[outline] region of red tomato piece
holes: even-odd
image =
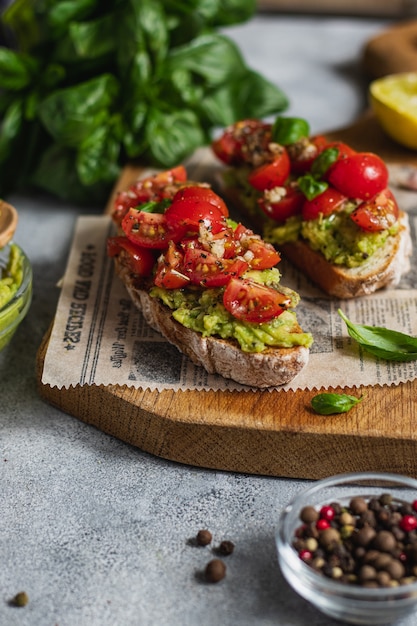
[[[326,190],[311,200],[305,200],[302,207],[302,219],[307,221],[317,219],[320,214],[324,216],[329,215],[340,208],[341,204],[347,200],[346,196],[336,189],[332,187],[328,187]]]
[[[174,201],[167,209],[165,213],[165,218],[169,229],[175,234],[176,240],[198,233],[202,224],[207,228],[216,232],[220,230],[224,223],[224,217],[220,210],[212,204],[204,200],[198,200],[189,198],[187,199]]]
[[[171,184],[175,182],[185,182],[187,179],[187,173],[185,168],[182,164],[162,172],[159,172],[152,176],[149,180],[151,180],[154,185],[159,186],[163,186]]]
[[[253,233],[253,231],[239,224],[235,231],[234,235],[241,248],[240,253],[249,264],[252,269],[262,270],[272,268],[280,262],[281,258],[279,254],[273,245],[262,240],[261,237]]]
[[[254,323],[266,323],[277,317],[290,305],[290,301],[288,297],[278,292],[274,289],[258,283],[249,279],[237,278],[232,278],[227,285],[223,297],[223,303],[225,307],[235,318],[245,322]]]
[[[185,247],[184,262],[184,272],[190,279],[193,284],[200,285],[208,288],[225,286],[233,277],[242,275],[249,267],[248,263],[241,258],[226,259],[220,258],[196,245],[194,241]]]
[[[388,171],[386,166],[380,157],[372,153],[359,152],[336,161],[329,169],[326,175],[326,179],[337,189],[350,198],[356,198],[364,200],[371,198],[388,186]]]
[[[129,239],[138,245],[146,248],[159,249],[163,249],[167,248],[169,240],[173,238],[173,234],[168,228],[167,222],[164,214],[154,213],[149,213],[131,208],[126,214],[122,221],[122,228],[124,232]]]
[[[338,157],[338,159],[345,158],[352,155],[356,154],[356,151],[346,143],[339,141],[333,141],[335,142],[330,142],[325,145],[323,149],[333,148],[337,148],[339,152]]]
[[[265,193],[263,197],[259,199],[258,203],[263,212],[270,218],[278,222],[284,222],[290,217],[300,214],[305,198],[304,194],[296,187],[292,185],[287,185],[282,188],[283,192],[279,200],[274,200],[274,196]]]
[[[281,257],[272,244],[265,242],[259,238],[259,240],[253,239],[249,245],[248,250],[250,254],[244,257],[252,268],[258,270],[270,269],[279,263],[281,259]],[[254,257],[250,258],[251,254]]]
[[[327,139],[322,135],[318,135],[310,138],[303,139],[298,142],[288,145],[287,149],[289,153],[291,164],[291,170],[294,174],[299,175],[303,174],[310,170],[314,160],[327,145]]]
[[[228,226],[226,222],[221,223],[216,223],[208,226],[204,225],[200,226],[198,241],[199,243],[206,251],[211,252],[216,256],[226,259],[231,259],[241,254],[241,248],[234,235],[233,229]]]
[[[212,188],[196,185],[188,185],[190,186],[185,186],[178,190],[173,199],[173,203],[186,200],[188,201],[193,200],[197,202],[207,202],[218,208],[225,218],[229,216],[229,211],[223,199],[211,189]]]
[[[220,160],[227,164],[232,164],[237,165],[243,163],[245,159],[244,151],[247,146],[251,136],[258,131],[263,129],[267,130],[271,130],[271,125],[260,120],[252,119],[247,119],[235,123],[227,128],[220,137],[212,142],[212,150]]]
[[[117,236],[108,238],[107,243],[107,253],[109,257],[114,257],[119,255],[123,249],[128,255],[129,265],[133,273],[146,277],[151,275],[155,262],[155,257],[151,250],[147,248],[142,248],[136,245],[124,236]]]
[[[177,289],[185,287],[190,282],[190,278],[182,272],[183,258],[183,254],[176,246],[173,241],[169,241],[168,248],[158,259],[155,276],[154,279],[155,285],[168,289]]]
[[[378,232],[389,228],[395,224],[399,216],[399,208],[393,195],[389,189],[385,189],[369,200],[362,202],[350,215],[351,219],[362,229],[368,232]]]
[[[265,164],[253,170],[248,177],[248,182],[257,190],[262,191],[280,186],[287,180],[290,173],[290,161],[288,153],[286,149],[283,147],[281,153],[275,157],[273,161]]]
[[[115,221],[119,224],[129,209],[134,208],[148,201],[159,201],[165,198],[172,197],[176,190],[176,184],[187,181],[187,174],[185,166],[181,165],[137,181],[126,190],[119,192],[116,197],[113,214]]]

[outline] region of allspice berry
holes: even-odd
[[[196,538],[197,544],[201,546],[206,546],[210,544],[212,539],[212,535],[210,531],[206,529],[205,529],[198,531]]]
[[[217,583],[225,577],[226,573],[226,567],[222,560],[218,559],[212,559],[207,565],[205,571],[205,576],[207,581],[211,583]]]
[[[385,552],[390,552],[395,549],[397,543],[394,536],[390,531],[382,530],[378,532],[373,540],[373,547],[378,550]]]
[[[305,523],[309,523],[317,521],[319,518],[319,512],[312,506],[306,506],[301,510],[300,515],[300,519]]]
[[[233,553],[235,547],[233,542],[227,540],[223,540],[220,544],[218,548],[218,552],[223,555],[227,556]]]

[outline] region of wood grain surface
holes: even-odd
[[[302,391],[293,392],[273,391],[242,392],[168,391],[159,392],[115,386],[85,386],[59,390],[41,383],[43,365],[48,343],[48,333],[39,349],[37,363],[37,376],[40,395],[47,401],[80,420],[145,451],[165,459],[195,466],[260,475],[316,479],[340,472],[373,470],[395,472],[417,477],[417,383],[407,383],[392,387],[372,387],[355,390],[336,388],[338,392],[366,394],[366,399],[348,413],[331,416],[319,416],[310,409],[311,397],[318,392]],[[385,137],[370,113],[348,128],[334,130],[327,136],[346,141],[356,148],[379,152],[388,162],[417,164],[417,154],[401,149]],[[124,188],[138,176],[139,169],[132,165],[124,170],[106,209],[110,210],[116,190]]]

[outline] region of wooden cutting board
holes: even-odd
[[[358,390],[335,388],[337,392],[366,394],[366,399],[348,413],[332,416],[319,416],[310,409],[311,398],[318,392],[302,391],[292,392],[272,391],[244,392],[166,391],[160,392],[115,386],[81,386],[60,390],[41,383],[44,358],[48,344],[48,333],[39,349],[37,359],[37,376],[40,395],[47,401],[69,414],[115,437],[160,457],[189,465],[261,475],[316,479],[342,472],[371,470],[395,472],[417,477],[417,382],[403,384],[393,387],[372,387]],[[367,114],[353,126],[328,133],[329,137],[346,141],[356,148],[378,152],[389,162],[417,164],[417,153],[403,150],[384,137],[372,116]],[[105,211],[110,210],[116,191],[124,188],[137,177],[140,170],[134,166],[125,168]]]

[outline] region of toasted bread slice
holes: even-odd
[[[280,250],[285,257],[324,291],[330,295],[342,299],[347,299],[371,294],[380,289],[398,285],[402,275],[408,271],[410,267],[411,241],[409,229],[408,215],[402,211],[400,216],[401,226],[396,236],[389,237],[384,246],[380,248],[361,266],[349,268],[329,263],[321,253],[313,250],[305,241],[300,240],[296,242],[281,245]]]
[[[396,235],[390,236],[384,245],[375,252],[368,260],[358,267],[350,268],[330,263],[320,252],[314,250],[309,246],[307,241],[301,240],[279,245],[279,252],[304,274],[329,295],[342,299],[348,299],[371,294],[380,289],[398,285],[402,275],[409,271],[412,248],[408,215],[401,210],[399,219],[400,227]],[[223,176],[219,176],[217,181],[221,188],[222,195],[232,202],[237,209],[247,216],[257,229],[261,230],[266,220],[256,207],[249,207],[248,197],[242,198],[240,189],[229,187],[225,184]]]
[[[281,386],[291,381],[307,364],[309,356],[309,349],[303,346],[299,346],[288,348],[269,348],[260,353],[250,353],[242,351],[236,341],[226,340],[214,336],[204,337],[199,333],[183,326],[172,317],[171,310],[158,299],[150,296],[148,290],[140,285],[127,266],[123,264],[123,259],[120,257],[115,259],[117,273],[124,284],[133,302],[141,311],[147,323],[154,329],[159,332],[172,344],[188,357],[197,365],[203,366],[209,374],[218,374],[242,384],[258,388]]]

